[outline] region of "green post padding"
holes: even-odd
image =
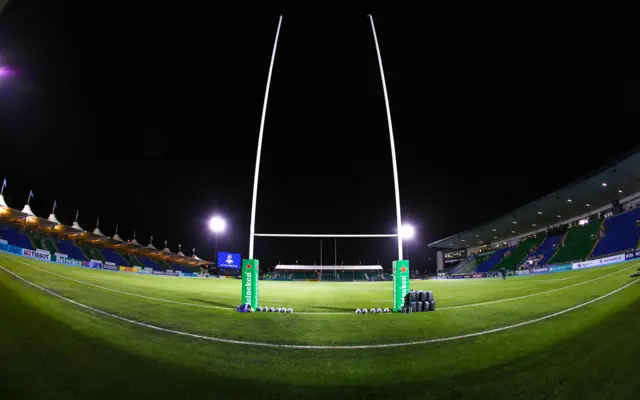
[[[398,260],[393,262],[393,312],[400,312],[404,303],[404,298],[407,293],[409,293],[410,288],[409,265],[409,260]]]
[[[242,291],[241,304],[250,304],[253,310],[256,310],[258,306],[258,290],[259,286],[258,282],[259,274],[259,261],[255,259],[243,259],[242,264]]]

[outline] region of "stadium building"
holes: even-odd
[[[490,275],[504,269],[513,273],[544,272],[546,268],[556,265],[576,263],[631,253],[640,247],[640,153],[635,152],[561,189],[523,206],[503,216],[476,227],[429,244],[430,248],[437,249],[437,274],[458,277],[477,277]]]
[[[192,256],[185,256],[179,245],[178,253],[171,252],[166,243],[162,249],[155,248],[152,236],[148,245],[141,245],[134,236],[131,240],[124,240],[120,237],[116,226],[114,236],[108,237],[99,230],[99,218],[93,231],[85,230],[78,222],[78,213],[71,227],[60,223],[55,214],[55,206],[48,218],[42,218],[34,214],[28,203],[20,210],[10,207],[0,194],[0,243],[34,252],[34,257],[71,265],[96,266],[100,268],[161,275],[192,275],[202,272],[202,268],[213,263],[195,256],[195,248]]]

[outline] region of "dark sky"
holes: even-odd
[[[380,75],[367,13],[374,14],[387,80],[397,148],[403,218],[417,227],[417,239],[408,244],[408,254],[415,268],[435,267],[435,257],[426,244],[479,224],[558,188],[614,159],[638,142],[634,113],[620,113],[618,101],[591,103],[594,87],[587,72],[572,68],[576,61],[556,32],[541,33],[524,17],[509,23],[487,9],[481,19],[475,10],[394,10],[377,7],[342,9],[294,9],[280,5],[255,7],[247,3],[236,9],[210,5],[158,7],[156,1],[116,7],[101,3],[15,0],[0,23],[0,59],[15,75],[0,82],[0,177],[8,177],[7,200],[12,207],[22,208],[30,189],[36,194],[31,204],[37,215],[47,216],[55,198],[59,220],[69,224],[79,208],[81,225],[92,230],[99,215],[101,230],[111,236],[117,222],[125,239],[137,228],[139,241],[146,244],[151,233],[158,247],[167,238],[171,249],[196,247],[199,257],[213,259],[213,236],[206,229],[206,219],[216,211],[227,218],[231,229],[220,238],[219,249],[247,254],[251,196],[258,132],[269,62],[279,14],[284,14],[267,115],[258,200],[256,231],[272,233],[386,233],[395,231],[395,212],[389,140]],[[319,263],[318,239],[256,239],[256,256],[266,268],[277,262]],[[339,239],[337,263],[381,263],[388,267],[395,253],[395,239]],[[333,262],[332,239],[324,240],[324,264]],[[630,97],[625,80],[625,112]]]

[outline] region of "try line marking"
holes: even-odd
[[[495,329],[462,335],[418,341],[409,342],[371,345],[340,345],[336,346],[310,345],[292,345],[267,343],[246,341],[218,338],[169,329],[133,320],[103,311],[65,297],[59,294],[53,292],[30,281],[11,271],[0,265],[0,269],[30,285],[46,293],[90,311],[138,326],[145,327],[154,330],[189,337],[216,342],[244,345],[275,348],[284,348],[322,350],[331,350],[374,349],[379,348],[402,347],[442,342],[457,340],[485,335],[499,332],[535,323],[561,315],[575,310],[596,302],[612,295],[638,282],[637,278],[629,283],[602,296],[561,311],[542,317],[527,321]]]

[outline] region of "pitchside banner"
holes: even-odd
[[[398,260],[393,262],[393,311],[397,312],[401,311],[404,303],[404,298],[407,293],[409,293],[410,288],[409,265],[409,260]]]
[[[115,263],[109,262],[105,262],[103,266],[103,269],[108,270],[114,271],[118,271],[119,269],[119,268]]]
[[[2,243],[0,243],[0,250],[14,254],[22,255],[22,253],[23,249],[19,247],[6,244]]]
[[[103,266],[103,269],[110,270],[117,270],[119,269],[116,265],[115,263],[109,262],[105,262]]]
[[[612,256],[604,258],[592,260],[576,263],[572,263],[572,269],[588,268],[589,267],[600,266],[625,261],[625,254],[620,255]]]
[[[51,256],[50,252],[43,250],[38,249],[34,251],[35,250],[26,249],[22,249],[22,255],[26,257],[32,258],[44,261],[51,261]]]
[[[258,306],[258,293],[259,261],[254,259],[242,259],[242,293],[241,304],[250,304],[254,311]]]

